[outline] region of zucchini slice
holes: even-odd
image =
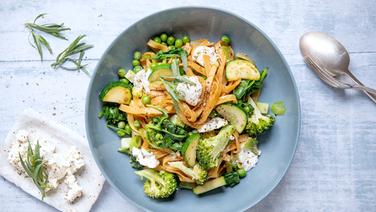
[[[184,159],[189,166],[192,167],[195,165],[196,161],[196,151],[198,142],[200,138],[200,134],[196,133],[194,133],[187,138],[181,149],[182,154]]]
[[[215,189],[226,185],[226,182],[223,176],[221,176],[221,177],[213,179],[200,186],[195,186],[197,187],[193,188],[193,193],[196,193],[194,194],[199,195]]]
[[[125,82],[118,81],[116,82],[111,82],[106,85],[102,90],[99,96],[100,100],[104,102],[109,102],[121,104],[129,104],[132,98],[131,87],[130,89],[129,85],[124,83]]]
[[[227,63],[226,70],[226,77],[228,81],[234,81],[240,79],[257,80],[260,78],[260,74],[257,68],[252,62],[245,60],[240,59],[236,59]]]
[[[243,133],[242,132],[246,126],[247,122],[247,116],[245,112],[239,107],[233,104],[227,104],[222,104],[216,107],[216,110],[220,115],[231,123],[239,133]]]
[[[150,78],[148,78],[150,82],[160,81],[160,77],[163,76],[172,76],[172,71],[169,64],[159,64],[151,70],[153,70],[153,71],[149,77]]]

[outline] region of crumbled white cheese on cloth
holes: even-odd
[[[67,128],[42,116],[29,108],[23,112],[18,118],[15,124],[8,134],[4,142],[0,142],[0,175],[20,188],[38,199],[50,205],[60,211],[71,211],[84,212],[89,211],[97,199],[104,184],[104,178],[97,167],[95,162],[91,155],[87,141],[78,134]],[[50,189],[44,199],[41,199],[41,195],[38,189],[32,181],[31,178],[26,176],[23,169],[20,165],[18,153],[24,155],[27,150],[28,144],[29,139],[33,149],[37,141],[40,143],[40,153],[46,164]]]

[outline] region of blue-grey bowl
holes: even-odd
[[[233,14],[215,9],[192,7],[185,7],[166,10],[149,16],[137,22],[120,34],[103,55],[97,66],[89,86],[86,105],[86,131],[92,153],[100,169],[110,184],[127,199],[143,209],[153,211],[196,211],[241,211],[253,206],[271,192],[280,181],[286,172],[292,160],[298,141],[300,125],[300,109],[298,93],[294,80],[287,64],[280,52],[270,39],[257,27],[245,20]],[[119,67],[131,68],[132,53],[136,50],[146,51],[146,43],[148,39],[162,32],[172,33],[177,36],[188,35],[193,39],[204,38],[216,41],[224,34],[230,35],[235,52],[245,53],[255,60],[258,68],[269,67],[269,72],[262,92],[261,101],[271,103],[278,100],[283,100],[287,108],[286,114],[278,117],[275,125],[271,131],[260,137],[260,147],[262,154],[256,167],[250,171],[240,184],[232,188],[219,189],[206,195],[198,197],[188,190],[178,190],[172,200],[159,201],[151,199],[144,195],[143,188],[143,183],[135,174],[129,163],[128,157],[117,152],[119,145],[119,138],[105,126],[105,121],[98,119],[97,115],[101,108],[101,104],[97,96],[106,83],[117,79],[117,71]]]

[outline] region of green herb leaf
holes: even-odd
[[[28,141],[28,148],[27,152],[26,159],[23,159],[19,153],[19,158],[22,166],[26,173],[33,181],[39,190],[42,196],[42,200],[44,198],[46,194],[46,190],[49,186],[48,185],[48,175],[45,163],[44,163],[43,159],[40,155],[40,146],[38,141],[36,145],[35,144],[34,151],[31,146],[30,141]]]
[[[57,56],[55,61],[51,66],[55,69],[61,68],[67,70],[73,71],[77,71],[81,70],[85,72],[87,74],[89,74],[85,68],[86,65],[82,65],[82,62],[85,51],[93,47],[93,45],[89,45],[85,43],[81,42],[81,40],[87,35],[80,35],[64,50]],[[69,63],[69,62],[73,64],[75,66],[71,67],[64,66],[65,63]],[[79,54],[78,58],[73,57],[77,54]]]
[[[272,112],[276,115],[281,115],[285,114],[286,110],[286,108],[283,101],[278,101],[274,103],[273,104],[271,108]]]
[[[65,27],[63,23],[61,24],[52,24],[54,23],[46,24],[37,24],[36,21],[41,18],[43,18],[46,14],[44,13],[39,15],[34,19],[33,23],[25,23],[25,27],[29,30],[31,35],[33,39],[34,44],[30,44],[37,49],[40,56],[41,60],[43,60],[43,53],[42,46],[44,46],[52,55],[52,50],[47,40],[41,35],[39,34],[42,32],[53,36],[62,39],[67,40],[62,34],[63,30],[64,31],[70,30],[70,28]]]

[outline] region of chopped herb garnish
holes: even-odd
[[[34,151],[31,146],[30,141],[28,141],[28,148],[27,153],[26,160],[22,159],[21,155],[19,153],[20,162],[26,173],[32,179],[34,183],[37,187],[42,195],[42,199],[45,197],[46,193],[46,189],[49,188],[48,183],[48,175],[46,165],[43,160],[43,159],[40,154],[40,146],[38,141],[36,145],[35,144]]]
[[[67,40],[62,34],[63,31],[66,31],[71,29],[66,27],[65,28],[64,23],[60,24],[51,23],[45,24],[37,24],[36,22],[39,18],[43,18],[46,14],[41,14],[36,17],[32,23],[25,23],[25,27],[29,30],[31,35],[33,39],[33,45],[30,41],[30,43],[33,47],[37,49],[40,56],[41,60],[43,60],[43,51],[42,47],[44,46],[52,55],[52,50],[49,44],[45,38],[41,35],[38,33],[42,32],[46,33],[55,37],[58,38],[62,39]]]

